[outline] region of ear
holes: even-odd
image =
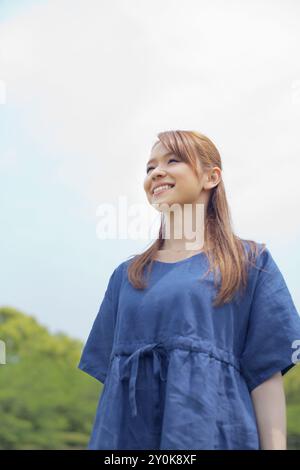
[[[222,178],[222,173],[220,168],[216,167],[215,166],[208,174],[208,180],[210,185],[209,188],[212,188],[218,185]]]
[[[208,190],[209,189],[213,188],[215,185],[215,177],[216,176],[212,175],[211,169],[210,171],[205,172],[203,176],[202,177],[203,188]]]

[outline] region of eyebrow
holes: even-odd
[[[166,153],[163,155],[163,159],[164,158],[168,156],[173,154],[173,152],[171,151]],[[146,168],[148,167],[149,163],[150,163],[157,160],[156,158],[154,158],[150,159],[147,163]]]

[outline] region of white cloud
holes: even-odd
[[[273,232],[286,236],[300,229],[297,217],[300,187],[296,182],[300,147],[298,136],[300,105],[293,101],[293,83],[300,78],[300,65],[296,60],[300,35],[297,19],[300,6],[294,2],[267,1],[229,2],[213,1],[121,1],[79,1],[53,0],[44,4],[39,4],[2,24],[0,35],[2,79],[7,83],[8,105],[16,106],[19,120],[40,150],[56,162],[56,177],[61,183],[76,188],[87,199],[94,211],[100,202],[114,200],[117,194],[126,194],[135,202],[146,202],[142,187],[146,160],[158,132],[165,129],[178,128],[199,130],[211,137],[221,152],[224,168],[224,177],[237,230],[267,235]]]

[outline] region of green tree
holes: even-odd
[[[6,346],[6,364],[0,365],[0,449],[77,449],[86,448],[90,435],[98,401],[102,388],[101,384],[77,368],[83,345],[81,341],[73,339],[62,333],[50,334],[48,330],[37,322],[35,318],[10,307],[1,307],[0,312],[0,339],[4,341]]]

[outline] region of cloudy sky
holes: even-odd
[[[201,1],[157,0],[50,0],[1,0],[0,5],[0,170],[1,174],[0,231],[1,268],[0,281],[0,304],[13,306],[35,317],[52,331],[63,331],[75,337],[85,340],[102,299],[109,276],[115,267],[129,256],[144,250],[152,240],[100,240],[97,236],[97,207],[103,203],[116,204],[120,195],[128,199],[128,204],[138,203],[150,208],[143,189],[146,162],[158,132],[173,129],[197,130],[212,138],[222,157],[224,179],[235,231],[239,236],[266,243],[283,273],[298,310],[300,306],[299,277],[297,270],[300,265],[300,225],[299,218],[300,186],[298,179],[300,148],[299,130],[300,116],[300,3],[296,0]]]

